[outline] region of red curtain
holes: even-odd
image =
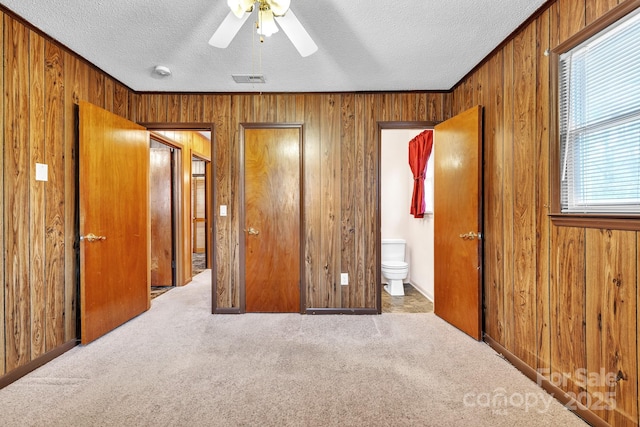
[[[427,162],[432,151],[433,141],[433,130],[426,130],[413,138],[409,143],[409,162],[414,178],[414,185],[410,213],[416,218],[423,218],[425,210],[424,189],[424,184]]]

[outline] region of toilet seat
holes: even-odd
[[[408,263],[401,261],[383,261],[381,265],[382,267],[383,268],[391,270],[398,270],[403,269],[408,267]]]

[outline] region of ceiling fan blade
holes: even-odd
[[[302,57],[309,56],[318,50],[318,47],[311,38],[291,9],[289,9],[284,16],[275,17],[276,21],[287,35]]]
[[[210,39],[208,43],[213,46],[219,48],[224,48],[228,47],[230,43],[251,14],[245,12],[241,18],[238,18],[233,12],[229,12],[228,14]]]

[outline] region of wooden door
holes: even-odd
[[[173,174],[172,169],[173,157],[172,148],[159,143],[154,143],[150,149],[150,176],[149,189],[151,232],[151,286],[173,286],[174,235],[173,230]]]
[[[479,341],[481,337],[482,327],[481,237],[482,222],[481,211],[482,186],[482,107],[477,106],[436,126],[434,134],[434,237],[434,313]]]
[[[150,304],[150,295],[149,180],[149,136],[145,128],[88,103],[81,101],[79,109],[79,176],[80,288],[81,342],[87,344],[148,309]]]
[[[294,128],[244,128],[244,140],[244,259],[245,308],[246,312],[297,312],[301,310],[300,293],[301,275],[300,271],[301,247],[300,241],[301,145],[300,127]]]

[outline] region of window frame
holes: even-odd
[[[640,231],[640,214],[628,213],[615,214],[599,213],[563,213],[561,209],[561,146],[559,126],[559,63],[560,55],[570,50],[608,27],[640,7],[640,0],[631,0],[622,3],[554,48],[549,51],[550,61],[550,115],[552,122],[550,137],[552,145],[550,164],[551,178],[551,203],[549,216],[555,226],[566,226]]]

